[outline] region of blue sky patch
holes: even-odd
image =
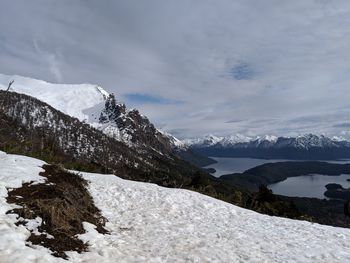
[[[134,93],[130,93],[125,95],[124,96],[124,97],[127,103],[134,104],[181,104],[182,102],[183,101],[169,99],[157,96],[147,95],[149,94]]]
[[[249,64],[245,63],[239,63],[239,64],[231,68],[230,72],[233,78],[237,80],[249,80],[253,78],[255,74],[254,70],[253,70]]]

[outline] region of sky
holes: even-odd
[[[350,138],[350,0],[295,0],[291,1],[267,0],[151,0],[144,1],[132,0],[2,0],[0,12],[0,73],[21,75],[58,83],[91,83],[100,85],[110,92],[114,92],[119,100],[131,107],[137,108],[158,127],[180,138],[192,138],[208,134],[225,135],[238,133],[250,136],[262,135],[293,136],[306,133],[313,133]]]

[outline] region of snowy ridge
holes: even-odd
[[[157,129],[157,131],[169,139],[172,146],[179,149],[184,149],[186,148],[186,144],[185,143],[174,136],[166,132],[159,129]]]
[[[183,140],[184,144],[188,146],[209,146],[220,145],[225,147],[239,143],[244,143],[252,141],[254,139],[251,137],[245,136],[241,134],[237,134],[225,136],[217,136],[210,134],[211,135],[207,135],[202,138],[190,139]]]
[[[308,149],[314,147],[322,148],[323,147],[338,147],[347,146],[350,144],[343,138],[339,137],[335,137],[329,138],[323,135],[307,134],[298,136],[294,138],[292,137],[279,137],[272,135],[258,136],[254,138],[246,136],[239,134],[222,137],[218,137],[213,135],[209,135],[202,138],[192,139],[182,141],[188,146],[197,147],[233,147],[256,147],[273,148],[290,147]]]
[[[350,262],[350,229],[339,228],[319,225],[304,221],[299,221],[263,215],[187,190],[163,188],[150,183],[141,183],[123,180],[113,175],[82,173],[83,177],[89,181],[89,190],[97,207],[101,209],[102,213],[108,220],[106,226],[111,235],[98,234],[93,225],[85,223],[86,233],[79,236],[83,241],[90,242],[89,251],[84,253],[68,252],[69,262],[180,262],[332,262]],[[68,262],[50,255],[48,249],[38,246],[26,246],[25,241],[30,232],[22,225],[15,226],[16,216],[5,212],[14,207],[6,203],[7,188],[20,187],[23,182],[44,180],[39,173],[44,162],[31,158],[15,155],[10,155],[0,152],[0,262],[6,263],[15,262],[37,263]],[[40,224],[40,220],[33,221],[31,227]]]
[[[307,134],[305,135],[296,137],[295,140],[295,146],[303,148],[318,147],[329,147],[336,146],[335,142],[331,139],[326,137],[323,135],[319,135],[319,136],[312,134]]]
[[[90,84],[55,84],[40,80],[15,75],[11,76],[0,74],[0,89],[7,89],[8,84],[11,80],[15,80],[10,90],[16,92],[25,94],[36,98],[47,103],[48,104],[64,113],[77,118],[82,121],[92,122],[92,117],[95,111],[97,115],[102,107],[105,100],[108,97],[109,93],[99,86]]]
[[[183,140],[183,142],[184,144],[189,146],[193,145],[197,145],[210,146],[220,143],[224,138],[225,137],[220,137],[213,135],[209,134],[211,135],[207,135],[202,138],[191,139],[187,139]]]
[[[339,142],[343,142],[347,141],[345,137],[341,136],[334,136],[330,139],[333,141]]]
[[[278,138],[277,136],[271,135],[266,135],[262,137],[258,136],[259,137],[255,138],[261,142],[262,141],[266,141],[274,143],[277,142]],[[252,138],[250,141],[253,140]]]
[[[222,144],[224,146],[235,145],[233,144],[248,142],[252,140],[252,138],[247,136],[245,136],[241,134],[236,134],[234,135],[230,135],[223,138],[220,142],[220,144]]]

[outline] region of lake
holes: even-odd
[[[350,187],[350,183],[345,179],[350,179],[350,175],[331,176],[323,175],[319,175],[308,175],[288,178],[284,181],[268,186],[274,193],[287,196],[309,197],[313,197],[322,199],[325,198],[324,193],[326,190],[325,186],[329,183],[337,183],[346,188]],[[225,174],[241,173],[249,169],[265,163],[270,163],[288,161],[295,161],[297,160],[265,159],[243,158],[229,158],[210,157],[218,162],[203,168],[213,168],[217,171],[211,175],[218,177]],[[350,163],[350,160],[331,160],[326,162],[343,164],[346,163]]]
[[[293,197],[312,197],[322,199],[329,199],[323,195],[326,190],[327,190],[325,186],[330,183],[336,183],[341,185],[345,188],[350,188],[350,182],[346,179],[350,179],[350,175],[343,174],[338,176],[329,176],[325,175],[313,174],[314,175],[309,175],[294,177],[287,178],[286,180],[267,186],[274,192],[272,193]]]
[[[299,160],[267,159],[242,158],[233,158],[213,157],[209,157],[217,161],[217,163],[206,166],[203,168],[213,168],[217,171],[211,175],[218,177],[225,174],[240,173],[241,173],[249,169],[266,163],[270,163],[288,161],[297,161]],[[350,161],[350,160],[341,160],[337,161],[331,160],[333,161],[327,161],[325,162],[338,163],[349,163]]]

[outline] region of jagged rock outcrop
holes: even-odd
[[[169,138],[165,136],[155,128],[153,124],[148,119],[148,118],[140,114],[137,109],[127,110],[125,104],[117,102],[114,94],[110,94],[105,102],[105,106],[100,115],[99,120],[101,130],[108,135],[118,140],[120,140],[126,143],[130,146],[136,149],[145,151],[152,149],[163,154],[170,154],[172,150],[171,144]]]

